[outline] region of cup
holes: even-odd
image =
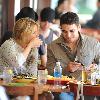
[[[46,84],[47,80],[47,74],[46,70],[38,70],[38,84],[42,84],[40,85],[45,84]]]
[[[87,82],[87,71],[86,70],[82,70],[82,82]]]
[[[4,83],[11,83],[13,77],[13,73],[11,68],[5,67],[3,73],[3,79]]]

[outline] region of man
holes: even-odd
[[[57,39],[59,35],[58,31],[56,31],[51,28],[53,25],[53,21],[55,17],[55,11],[49,7],[47,7],[43,9],[42,10],[40,13],[40,34],[43,35],[43,36],[45,39],[46,44],[48,44],[52,42],[53,40]]]
[[[61,16],[60,23],[61,28],[62,32],[62,35],[56,40],[50,44],[48,45],[47,54],[47,66],[49,73],[49,74],[53,74],[53,71],[55,63],[57,60],[61,62],[62,68],[63,69],[62,74],[65,75],[70,75],[75,77],[76,79],[81,80],[81,66],[84,65],[85,67],[89,67],[93,62],[97,63],[100,58],[100,43],[95,39],[91,37],[86,36],[80,33],[81,26],[80,26],[79,22],[79,18],[77,14],[72,12],[68,12]]]

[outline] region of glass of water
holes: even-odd
[[[47,74],[46,70],[38,70],[38,84],[46,84],[47,80]]]
[[[11,83],[13,76],[13,72],[11,68],[5,67],[3,73],[3,79],[4,83]]]

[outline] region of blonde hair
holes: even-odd
[[[13,29],[13,37],[16,41],[16,39],[23,40],[25,36],[25,34],[33,34],[34,32],[34,26],[37,26],[38,30],[39,28],[39,24],[33,20],[27,17],[26,18],[22,18],[18,20],[15,24],[15,25]],[[23,34],[24,32],[24,36]]]

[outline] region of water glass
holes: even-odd
[[[11,83],[13,76],[13,74],[12,69],[11,69],[7,67],[5,67],[3,73],[3,79],[4,83]]]
[[[38,84],[46,84],[47,80],[47,75],[46,70],[38,70]]]

